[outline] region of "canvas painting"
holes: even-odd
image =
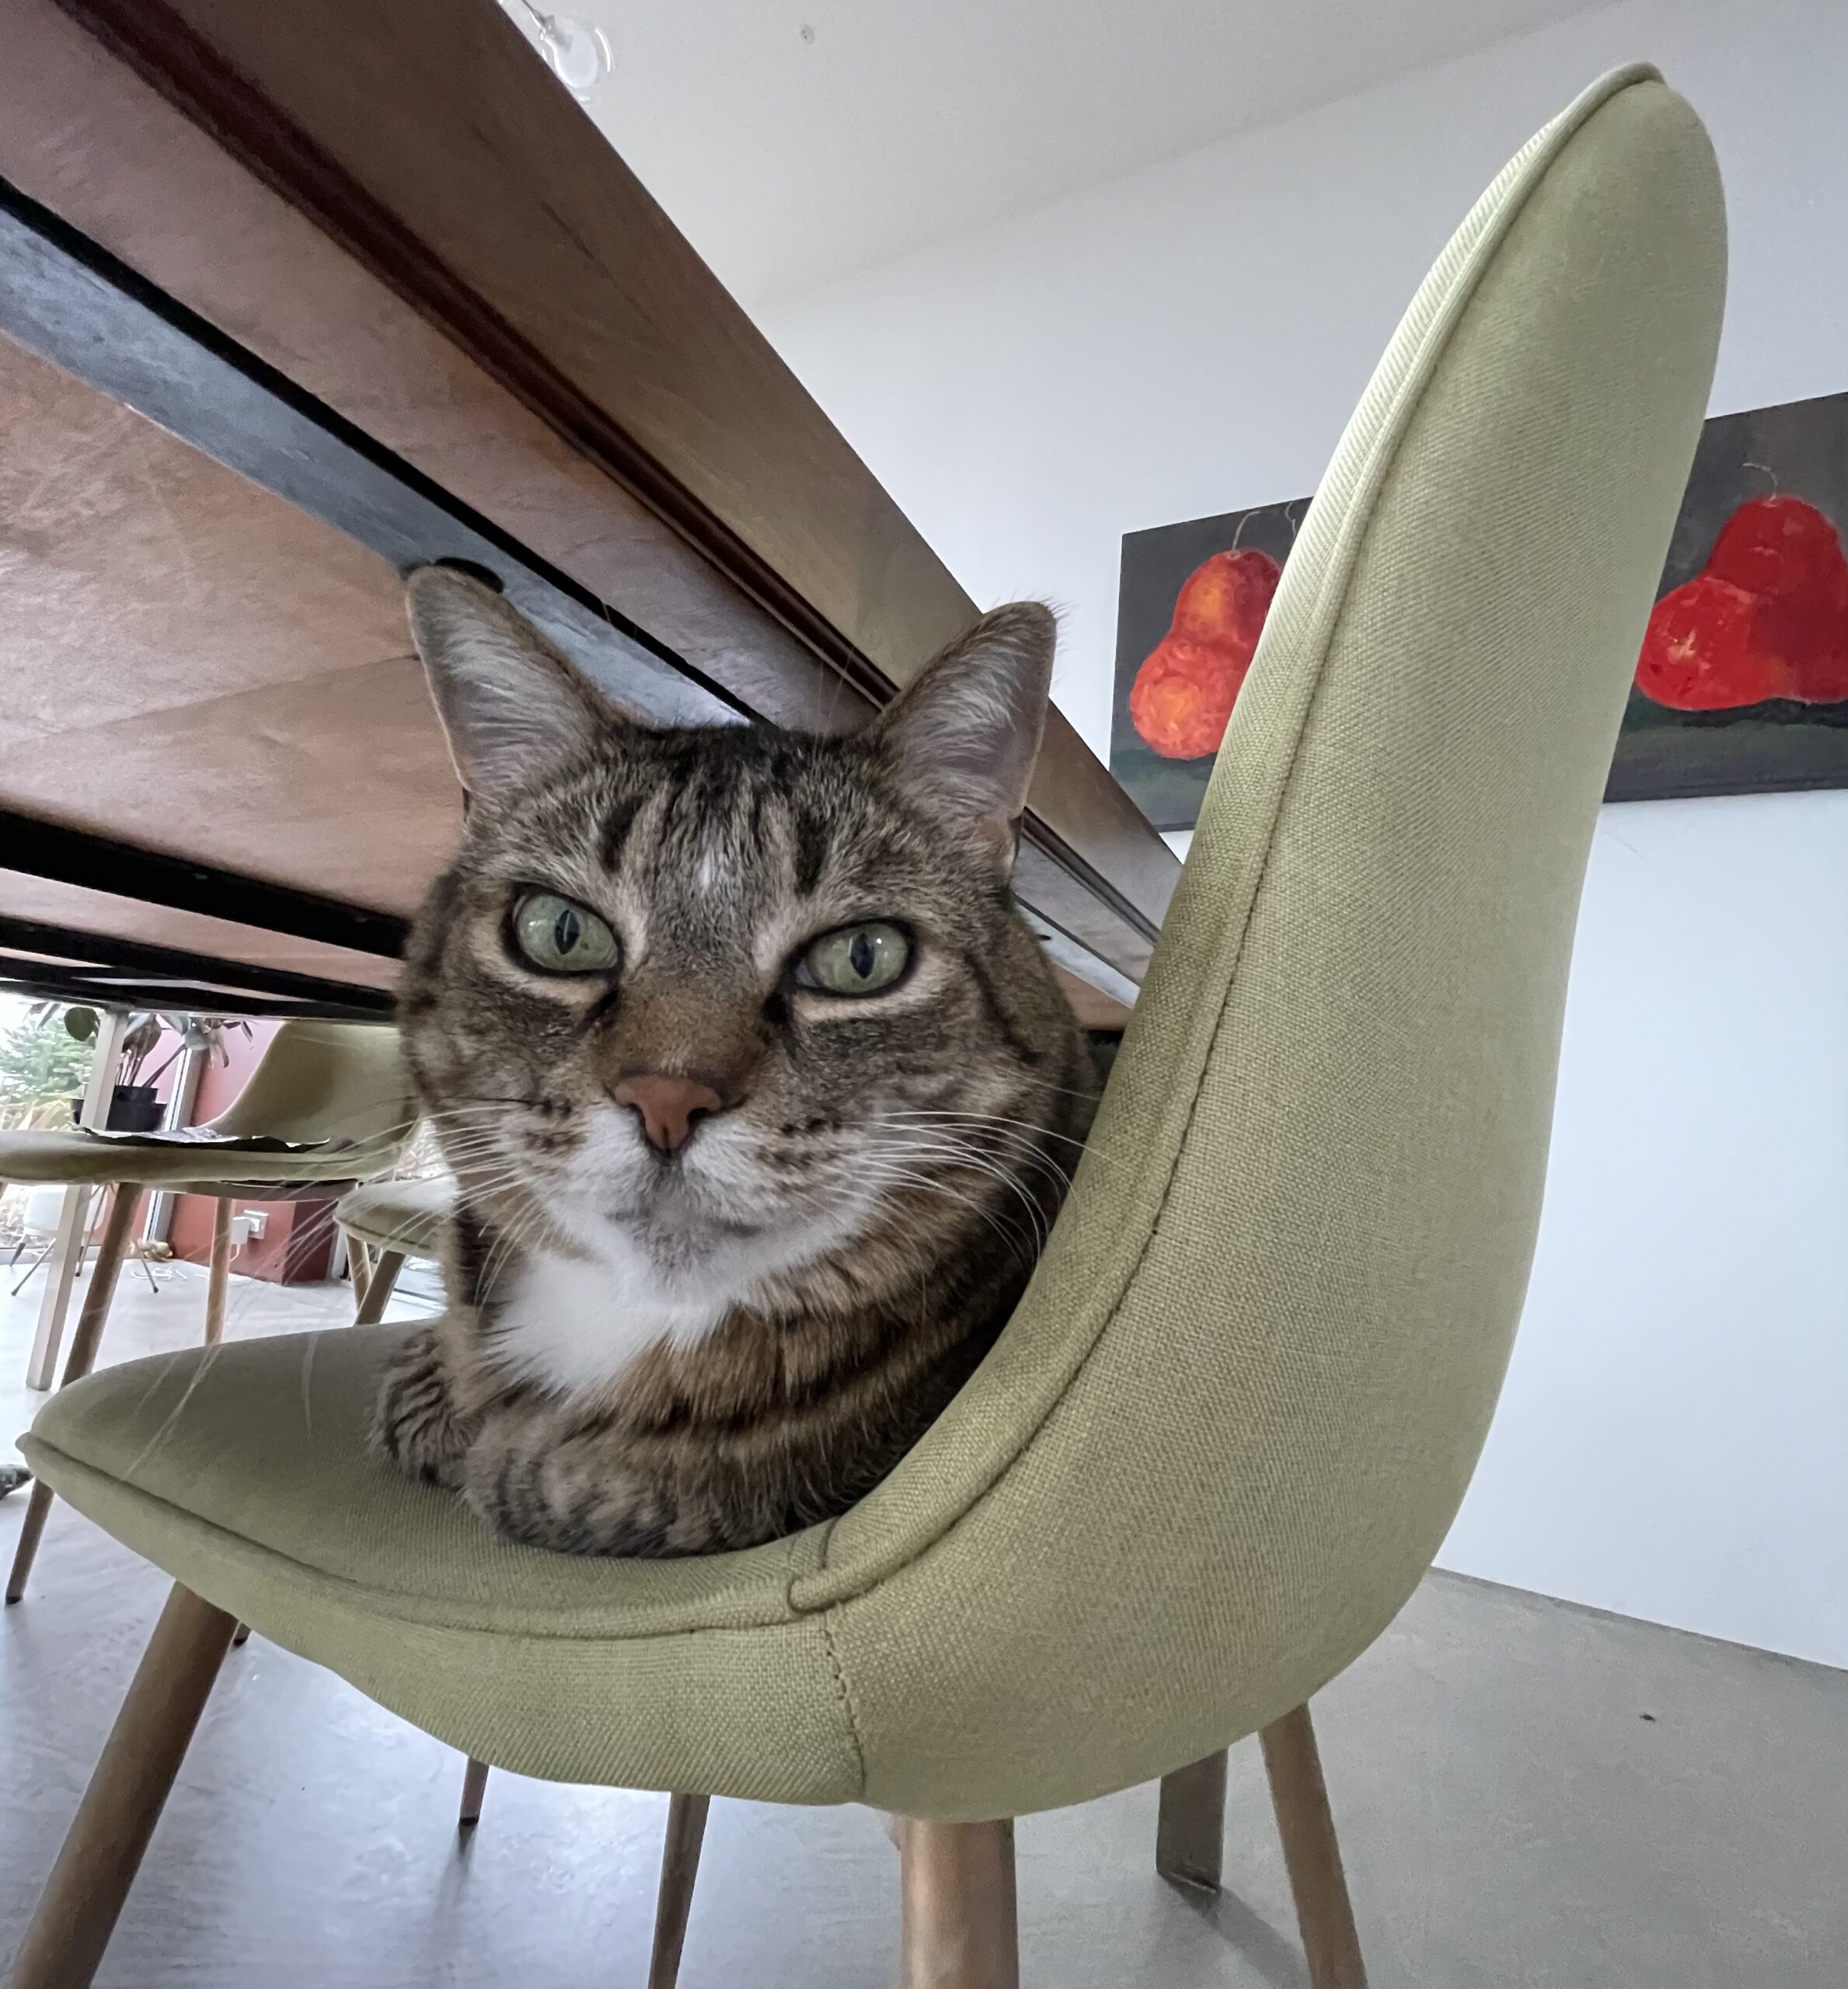
[[[1706,423],[1640,656],[1607,789],[1609,800],[1633,800],[1848,785],[1848,393],[1717,417]],[[1191,828],[1269,605],[1308,504],[1306,498],[1127,535],[1123,542],[1111,769],[1159,829]]]
[[[1123,540],[1111,762],[1112,772],[1158,829],[1184,829],[1194,825],[1213,759],[1241,687],[1278,580],[1308,507],[1307,498],[1127,535]]]

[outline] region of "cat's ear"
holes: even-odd
[[[551,644],[492,587],[453,568],[430,565],[412,571],[406,583],[410,625],[459,778],[467,793],[492,800],[527,788],[582,758],[588,746],[622,721]]]
[[[935,814],[970,832],[1005,866],[1012,861],[1017,820],[1023,809],[1044,730],[1056,639],[1055,617],[1043,604],[1021,601],[993,610],[936,658],[874,721],[871,736],[885,746],[909,792]]]

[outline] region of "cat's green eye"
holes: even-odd
[[[527,960],[545,972],[563,974],[605,973],[616,967],[620,957],[620,945],[608,925],[594,911],[559,894],[535,891],[524,897],[515,908],[512,928],[516,944]]]
[[[903,974],[911,957],[911,940],[900,928],[885,921],[870,921],[830,932],[811,943],[799,958],[794,975],[799,985],[839,995],[854,996],[874,994],[892,985]]]

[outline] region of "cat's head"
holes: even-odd
[[[465,575],[427,567],[410,579],[411,622],[470,806],[459,858],[432,892],[414,936],[403,1012],[413,1067],[465,1190],[536,1234],[540,1225],[653,1288],[677,1337],[694,1338],[733,1303],[765,1303],[817,1263],[856,1263],[861,1279],[915,1277],[903,1237],[927,1214],[938,1245],[973,1221],[1032,1229],[998,1166],[1043,1200],[1023,1154],[1034,1127],[1067,1125],[1089,1078],[1070,1012],[1009,890],[1015,835],[1044,727],[1055,631],[1044,608],[1020,604],[988,615],[856,737],[819,738],[755,725],[654,730],[617,713],[502,598]]]

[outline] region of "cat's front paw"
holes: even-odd
[[[427,1483],[459,1489],[462,1483],[464,1461],[472,1431],[458,1413],[433,1329],[426,1328],[411,1336],[389,1359],[382,1375],[371,1432],[371,1444],[406,1474]]]

